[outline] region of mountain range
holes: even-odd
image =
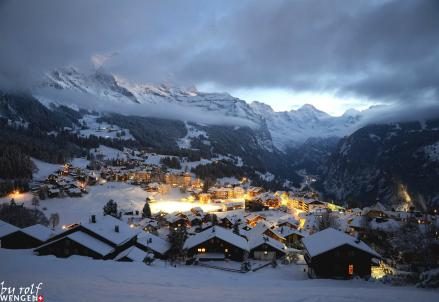
[[[100,112],[112,111],[108,108],[116,107],[120,113],[168,118],[189,121],[202,124],[248,126],[254,128],[260,128],[267,127],[272,139],[273,144],[279,151],[284,151],[290,147],[303,143],[309,138],[342,137],[351,133],[362,125],[363,117],[368,114],[368,110],[362,111],[350,110],[339,117],[334,117],[307,104],[298,109],[285,112],[276,112],[268,105],[256,101],[250,104],[226,93],[207,93],[199,92],[193,87],[186,89],[169,85],[134,84],[100,70],[90,74],[81,73],[73,67],[55,70],[47,75],[41,86],[34,89],[36,97],[44,102],[60,103],[74,108],[80,104],[82,108],[91,109]],[[167,110],[161,110],[165,105]]]
[[[119,148],[126,146],[144,148],[160,153],[195,158],[215,158],[222,156],[233,160],[222,165],[206,168],[202,173],[219,173],[224,176],[243,175],[262,175],[269,172],[275,176],[270,182],[272,189],[290,189],[292,184],[297,187],[303,185],[303,177],[307,175],[317,180],[313,186],[326,198],[356,206],[370,205],[378,200],[384,204],[395,207],[417,206],[425,209],[439,204],[439,194],[434,181],[439,174],[438,159],[439,127],[436,120],[407,122],[377,123],[372,122],[381,108],[373,107],[363,111],[349,110],[341,116],[335,117],[321,111],[310,105],[303,105],[300,109],[277,113],[268,105],[258,102],[247,103],[226,93],[203,93],[193,87],[183,88],[169,84],[136,84],[100,70],[84,73],[73,67],[55,70],[47,74],[40,84],[32,88],[30,93],[0,94],[0,121],[6,118],[6,123],[0,123],[0,137],[5,144],[20,144],[27,154],[44,160],[61,162],[71,156],[83,155],[86,150],[99,144],[105,144]],[[120,129],[117,139],[109,138],[91,129],[101,123]],[[84,133],[92,133],[96,136],[87,139]],[[2,124],[12,126],[20,129],[2,128]],[[125,138],[121,133],[129,133]],[[57,154],[55,158],[51,156],[53,152]]]

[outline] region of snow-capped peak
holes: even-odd
[[[312,137],[321,137],[344,136],[357,129],[361,119],[358,114],[354,115],[352,110],[341,117],[333,117],[309,104],[304,105],[298,109],[284,112],[275,112],[269,105],[255,101],[249,104],[226,93],[209,93],[199,92],[195,87],[183,88],[171,83],[155,84],[134,83],[117,75],[111,74],[102,69],[98,69],[89,74],[82,73],[73,67],[61,68],[48,73],[42,85],[44,91],[37,91],[36,95],[47,103],[50,98],[50,94],[45,94],[49,89],[57,92],[56,101],[63,100],[63,93],[75,92],[73,102],[83,96],[87,96],[87,106],[90,99],[90,109],[98,111],[109,111],[114,110],[119,113],[143,115],[192,121],[206,124],[215,123],[238,125],[247,125],[253,128],[268,127],[274,144],[279,150],[284,150],[293,145],[299,144]],[[72,103],[67,105],[72,107]]]

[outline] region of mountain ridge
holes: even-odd
[[[363,112],[358,112],[354,116],[353,111],[340,117],[333,117],[309,104],[304,105],[296,110],[281,112],[274,111],[269,105],[258,102],[248,103],[227,93],[207,93],[198,91],[195,87],[183,88],[168,84],[153,85],[149,84],[135,84],[99,69],[90,74],[82,73],[73,67],[54,70],[48,73],[41,86],[34,90],[35,97],[46,103],[60,103],[67,106],[80,107],[88,106],[97,111],[111,111],[111,106],[119,113],[144,115],[148,114],[166,118],[173,118],[178,120],[195,122],[201,124],[211,124],[246,125],[257,129],[267,127],[270,133],[276,148],[282,151],[305,142],[309,138],[317,137],[321,138],[336,137],[342,137],[349,134],[361,126]],[[156,105],[164,105],[169,106],[165,112],[158,110]],[[73,92],[72,105],[65,101]],[[82,98],[88,99],[81,103]]]

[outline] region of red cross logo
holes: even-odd
[[[41,295],[39,295],[37,301],[40,302],[44,302],[44,297]]]

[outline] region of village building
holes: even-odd
[[[205,204],[210,203],[211,199],[211,194],[209,193],[200,193],[199,195],[198,193],[198,198],[199,202]]]
[[[385,207],[379,202],[377,202],[374,206],[370,207],[365,207],[362,212],[362,216],[365,216],[370,219],[374,219],[378,218],[379,219],[383,219],[388,218],[387,212]]]
[[[136,246],[132,246],[116,255],[114,259],[115,261],[124,262],[143,262],[145,259],[149,254],[149,253],[144,251]]]
[[[299,228],[298,227],[299,222],[294,218],[292,216],[288,215],[287,217],[280,218],[277,222],[277,226],[280,227],[285,227],[295,229]]]
[[[245,216],[246,222],[249,226],[254,227],[258,222],[266,220],[264,219],[266,218],[261,215],[253,213],[249,214],[250,215]]]
[[[263,205],[271,209],[280,207],[281,205],[281,198],[272,193],[268,192],[266,192],[256,196],[253,200],[254,202],[258,202]]]
[[[309,268],[308,273],[311,278],[340,278],[347,279],[356,276],[363,277],[367,277],[371,275],[372,258],[376,258],[381,259],[380,255],[362,241],[345,233],[329,228],[306,237],[302,240],[305,250],[305,259]]]
[[[250,187],[247,191],[248,198],[251,199],[252,199],[258,195],[263,193],[265,190],[261,187]]]
[[[64,258],[74,255],[88,256],[97,259],[112,259],[122,251],[135,244],[138,231],[131,228],[125,223],[111,216],[107,215],[100,216],[92,215],[89,220],[73,225],[65,231],[51,238],[44,244],[33,250],[39,255],[53,255]]]
[[[164,217],[170,228],[176,228],[184,226],[190,226],[190,222],[185,214],[181,213],[173,213],[169,214]]]
[[[220,219],[220,225],[225,228],[231,229],[232,228],[237,224],[241,224],[243,221],[244,220],[242,215],[234,214],[229,214]]]
[[[163,259],[167,259],[167,254],[171,247],[169,242],[153,234],[147,232],[143,232],[138,235],[137,240],[136,247],[146,252],[153,253],[155,258]]]
[[[263,235],[264,236],[257,236],[252,238],[248,241],[250,252],[250,257],[257,260],[261,260],[268,261],[278,259],[285,256],[286,250],[286,246],[280,242],[271,238],[267,236]]]
[[[212,198],[217,199],[222,199],[222,200],[226,199],[233,198],[234,194],[233,193],[233,188],[224,187],[216,188],[218,187],[213,187],[208,190],[208,191],[212,196]]]
[[[280,242],[283,243],[285,242],[285,238],[277,231],[272,228],[274,226],[270,225],[267,221],[260,221],[258,224],[248,231],[242,234],[249,240],[253,240],[251,239],[254,238],[265,236],[264,235]]]
[[[33,225],[22,229],[14,226],[0,220],[0,247],[8,249],[26,249],[38,247],[51,237],[53,234],[52,230],[40,224]]]
[[[294,248],[302,248],[302,244],[301,242],[304,237],[308,235],[305,231],[300,230],[286,226],[281,226],[274,230],[282,236],[285,240],[284,242],[287,247]]]
[[[241,261],[244,259],[244,255],[249,252],[249,247],[246,239],[234,233],[230,230],[218,226],[214,226],[196,234],[188,237],[185,242],[183,247],[189,257],[195,257],[200,260],[220,260],[229,259],[237,261]]]

